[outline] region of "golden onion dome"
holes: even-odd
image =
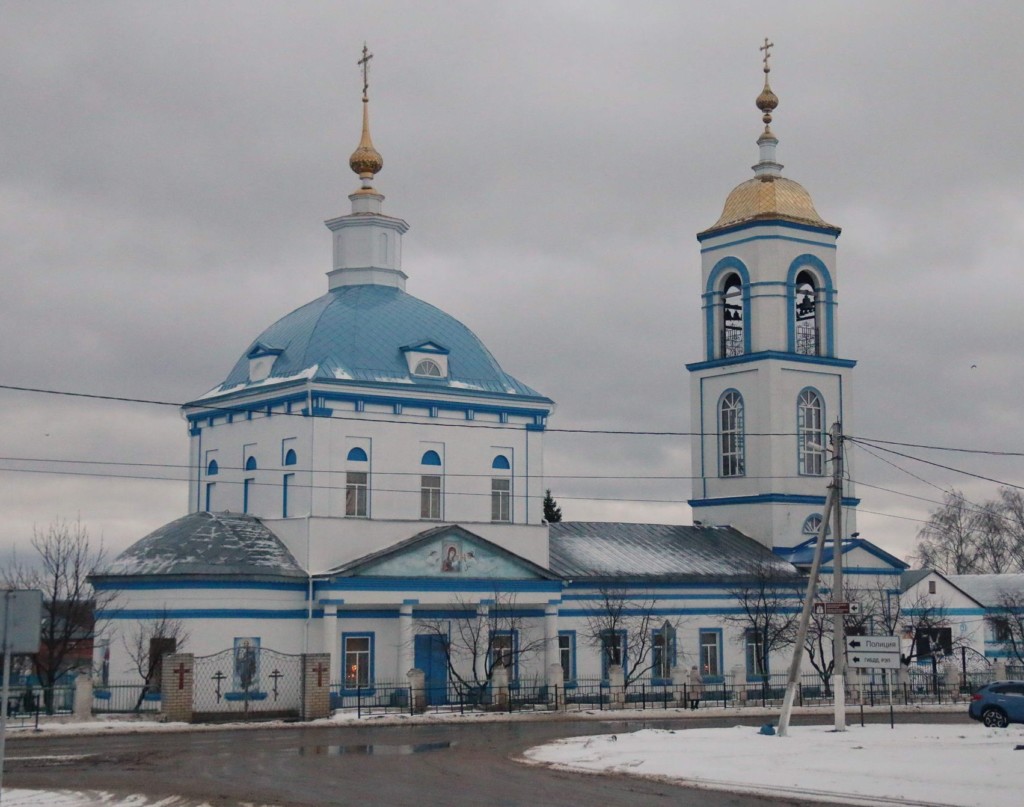
[[[815,209],[810,195],[804,187],[795,181],[779,176],[764,176],[750,179],[737,186],[728,196],[722,213],[717,222],[705,232],[761,219],[779,219],[838,230],[835,226],[824,221]]]
[[[352,154],[349,161],[350,168],[363,180],[363,187],[368,189],[376,173],[381,172],[383,165],[383,159],[381,155],[374,147],[372,143],[369,130],[368,109],[368,101],[364,96],[363,105],[363,119],[362,134],[360,142],[356,149]]]

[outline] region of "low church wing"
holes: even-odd
[[[510,552],[462,527],[446,525],[430,529],[381,551],[363,557],[332,570],[327,575],[331,577],[435,578],[450,579],[541,580],[557,581],[557,577],[542,567]]]

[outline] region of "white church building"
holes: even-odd
[[[835,419],[850,425],[852,361],[840,356],[837,228],[820,217],[804,187],[782,175],[770,119],[778,100],[769,88],[766,61],[764,90],[756,101],[765,121],[753,175],[730,192],[718,221],[698,235],[702,264],[701,298],[703,346],[693,345],[690,366],[693,444],[693,526],[544,521],[544,437],[555,402],[508,374],[466,325],[407,292],[402,245],[407,222],[387,214],[375,182],[384,162],[371,141],[365,88],[361,140],[349,163],[360,179],[348,213],[326,221],[334,251],[325,294],[282,317],[249,342],[221,384],[186,405],[190,471],[188,513],[139,540],[91,580],[97,589],[117,593],[117,608],[103,614],[105,642],[96,649],[112,680],[135,676],[123,639],[135,625],[168,617],[184,626],[188,651],[199,656],[242,646],[330,654],[332,679],[345,691],[405,680],[410,668],[422,669],[437,699],[457,676],[470,680],[500,664],[512,680],[559,682],[605,678],[613,662],[654,683],[696,666],[705,682],[722,681],[729,673],[754,682],[766,674],[757,639],[738,625],[735,590],[755,567],[797,579],[823,513],[828,474],[826,429]],[[848,575],[898,593],[903,562],[854,537],[843,544]],[[854,536],[856,499],[847,482],[842,535]],[[768,665],[781,673],[786,663],[780,657]]]

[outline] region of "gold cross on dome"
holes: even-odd
[[[767,36],[764,41],[764,45],[758,49],[764,52],[763,60],[764,66],[764,72],[766,73],[770,72],[769,60],[770,56],[770,49],[774,47],[774,43],[770,42]]]
[[[365,41],[362,51],[362,58],[356,63],[361,67],[363,75],[363,101],[367,100],[368,96],[368,69],[369,61],[373,58],[373,54],[369,52]]]

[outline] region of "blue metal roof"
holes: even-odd
[[[225,393],[299,377],[321,380],[403,384],[404,388],[446,389],[549,400],[504,372],[477,336],[455,318],[397,288],[377,285],[341,286],[290,313],[262,332],[245,350],[223,383],[207,395]],[[441,344],[448,353],[449,376],[445,379],[412,377],[402,348],[425,343]],[[263,355],[279,350],[268,380],[254,384],[249,382],[249,354],[258,347]]]

